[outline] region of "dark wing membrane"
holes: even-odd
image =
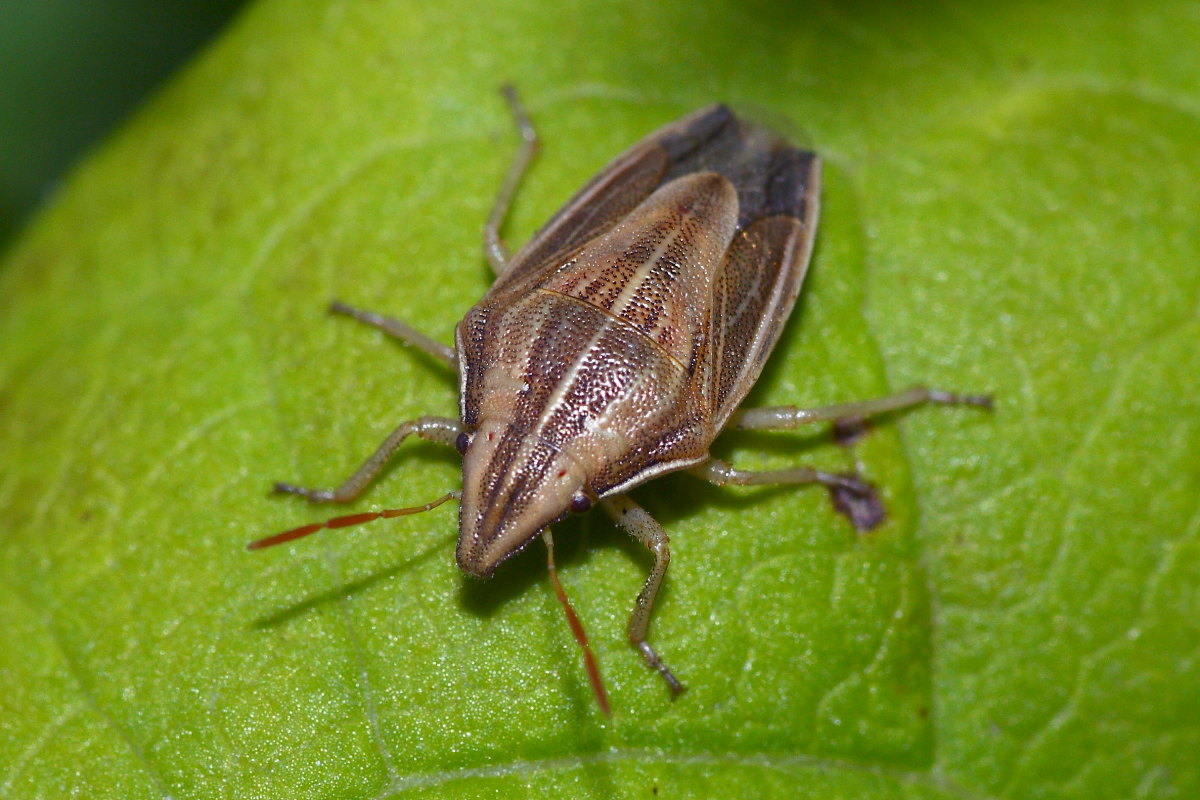
[[[685,159],[694,164],[697,150],[702,150],[712,131],[727,128],[734,119],[726,107],[714,104],[675,122],[644,138],[604,168],[562,208],[511,258],[508,268],[495,282],[489,294],[493,295],[517,285],[536,284],[548,272],[558,267],[573,253],[589,241],[611,229],[664,182],[664,175],[677,176],[697,171],[695,167],[680,169],[679,161]]]
[[[820,177],[819,162],[814,154],[791,148],[779,142],[765,162],[754,152],[746,152],[744,162],[762,168],[757,177],[750,167],[742,174],[743,182],[734,181],[740,200],[745,193],[739,230],[714,281],[710,340],[707,355],[709,382],[707,387],[715,432],[721,430],[754,383],[775,344],[797,298],[811,252],[815,230]]]
[[[766,129],[739,119],[725,105],[711,107],[703,116],[698,115],[679,121],[687,128],[674,132],[667,132],[661,143],[671,163],[663,179],[664,183],[682,175],[704,171],[718,172],[732,182],[738,193],[739,209],[739,229],[746,229],[754,222],[767,216],[788,215],[803,221],[808,218],[808,206],[816,201],[818,175],[813,165],[817,160],[815,154],[795,148],[780,137]]]

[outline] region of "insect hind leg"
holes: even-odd
[[[855,477],[831,473],[807,467],[798,467],[776,470],[757,471],[736,469],[727,462],[714,458],[687,471],[717,486],[743,485],[820,484],[832,489],[842,490],[863,494],[870,490],[869,486]]]
[[[900,392],[871,400],[807,409],[789,406],[740,409],[730,418],[729,427],[746,430],[791,430],[806,424],[821,422],[852,423],[846,430],[853,433],[867,417],[899,412],[929,403],[945,405],[965,405],[991,410],[991,395],[966,395],[917,386]],[[760,471],[740,470],[719,459],[712,460],[691,469],[691,473],[716,485],[820,484],[829,489],[835,507],[849,518],[857,530],[872,530],[887,517],[876,488],[854,475],[840,475],[806,467]]]
[[[954,393],[921,386],[915,386],[903,391],[870,400],[806,409],[790,406],[784,406],[741,409],[730,418],[729,427],[746,430],[787,430],[814,423],[864,418],[902,411],[929,403],[945,405],[968,405],[989,410],[993,407],[991,395],[970,395]]]

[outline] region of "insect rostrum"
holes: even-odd
[[[987,399],[917,389],[873,401],[812,410],[789,407],[745,410],[738,408],[758,377],[797,298],[811,253],[817,218],[820,166],[818,156],[738,117],[722,104],[704,108],[648,136],[601,170],[512,257],[505,252],[498,233],[512,194],[537,145],[533,130],[511,91],[509,95],[525,140],[502,189],[486,228],[487,253],[497,275],[492,287],[457,326],[453,351],[393,319],[337,304],[331,310],[358,318],[427,351],[455,367],[459,373],[460,419],[425,417],[403,423],[343,486],[329,492],[279,484],[277,490],[324,502],[357,498],[409,434],[458,447],[463,456],[457,563],[465,573],[482,579],[544,532],[567,514],[597,504],[654,553],[654,564],[629,619],[629,639],[675,694],[684,688],[647,640],[651,608],[671,559],[664,529],[625,493],[658,475],[686,469],[716,484],[821,483],[848,491],[868,491],[859,480],[806,468],[759,472],[741,471],[708,455],[714,438],[726,427],[784,429],[815,421],[864,416],[928,402],[987,404]],[[321,529],[427,509],[459,492],[425,506],[341,517],[260,540],[254,546],[277,544]],[[606,703],[595,667],[589,668],[602,708]]]

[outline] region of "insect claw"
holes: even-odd
[[[962,395],[935,389],[928,389],[928,397],[930,402],[948,405],[965,405],[977,407],[989,411],[993,410],[993,398],[991,394],[973,395]]]
[[[964,404],[975,406],[988,411],[994,411],[993,395],[972,395],[964,398]]]
[[[848,492],[855,495],[864,496],[870,494],[873,490],[870,484],[863,480],[856,473],[838,474],[821,471],[815,471],[816,481],[831,490]]]
[[[635,643],[647,664],[661,675],[667,685],[673,700],[687,690],[686,686],[679,681],[670,669],[662,660],[656,650],[647,642],[643,640]]]
[[[660,665],[660,673],[668,685],[672,701],[687,691],[687,686],[681,683],[665,665]]]
[[[318,490],[308,489],[287,483],[277,482],[273,486],[272,492],[275,494],[291,494],[303,496],[314,502],[331,502],[334,498],[334,493],[327,490]]]

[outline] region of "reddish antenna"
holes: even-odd
[[[417,506],[393,509],[386,509],[375,512],[365,512],[341,516],[324,521],[305,525],[251,542],[247,546],[247,550],[256,550],[274,546],[305,537],[326,528],[335,529],[361,524],[383,518],[391,518],[419,513],[431,510],[452,499],[458,498],[461,493],[454,490],[431,502]]]
[[[250,542],[247,546],[247,550],[257,550],[282,544],[308,536],[324,529],[335,529],[357,525],[385,518],[392,518],[420,513],[431,510],[450,500],[461,497],[461,491],[452,491],[433,501],[417,506],[351,514],[335,517],[325,521],[305,525]],[[541,533],[547,548],[548,572],[557,597],[562,606],[573,634],[583,653],[585,668],[599,707],[606,717],[611,717],[611,711],[605,687],[598,664],[582,624],[572,606],[558,578],[553,552],[553,541],[549,527]]]
[[[553,541],[550,529],[546,527],[541,534],[547,548],[547,559],[549,575],[559,601],[562,606],[573,634],[583,653],[585,668],[598,704],[605,717],[611,717],[611,710],[606,690],[597,661],[581,622],[569,601],[557,575],[553,552]]]

